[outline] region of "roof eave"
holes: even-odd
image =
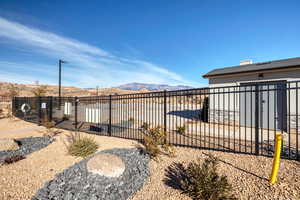
[[[257,70],[253,70],[238,72],[225,73],[219,74],[215,74],[209,75],[209,73],[202,76],[204,78],[209,78],[219,76],[230,75],[239,74],[243,73],[241,74],[247,73],[260,72],[274,70],[289,69],[293,68],[300,67],[300,65],[292,65],[290,66],[285,66],[276,68],[264,69]]]

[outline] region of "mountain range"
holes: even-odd
[[[156,84],[138,83],[134,82],[132,83],[131,83],[120,85],[115,88],[117,88],[125,90],[137,90],[146,89],[152,91],[170,90],[179,90],[186,89],[190,89],[193,87],[182,85],[173,86],[165,84]]]

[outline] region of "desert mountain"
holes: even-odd
[[[143,90],[145,89],[151,91],[171,90],[192,89],[191,88],[193,87],[182,85],[173,86],[165,84],[154,84],[138,83],[134,82],[132,83],[125,84],[115,87],[117,88],[125,90]]]

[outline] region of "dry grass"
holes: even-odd
[[[75,132],[70,134],[69,134],[67,142],[65,143],[69,154],[73,156],[79,157],[83,157],[84,158],[96,152],[99,146],[97,142],[95,141],[94,136],[84,136],[80,133]]]

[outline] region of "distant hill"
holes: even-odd
[[[193,87],[182,85],[172,86],[165,84],[151,84],[141,83],[137,83],[133,82],[135,83],[122,84],[124,85],[117,86],[117,88],[125,90],[140,90],[145,89],[151,91],[171,90],[179,90],[186,89],[190,89]]]
[[[84,89],[76,87],[70,86],[62,86],[62,96],[90,96],[103,95],[124,94],[136,93],[143,92],[148,92],[144,90],[140,91],[130,90],[125,90],[118,88],[99,88],[98,91],[94,88]],[[42,85],[26,84],[21,84],[4,82],[0,82],[0,97],[3,97],[8,96],[9,90],[9,89],[12,85],[17,88],[18,88],[19,92],[19,96],[33,96],[33,92],[32,91],[36,88],[41,86]],[[46,96],[58,96],[58,86],[56,85],[47,85],[46,92]]]

